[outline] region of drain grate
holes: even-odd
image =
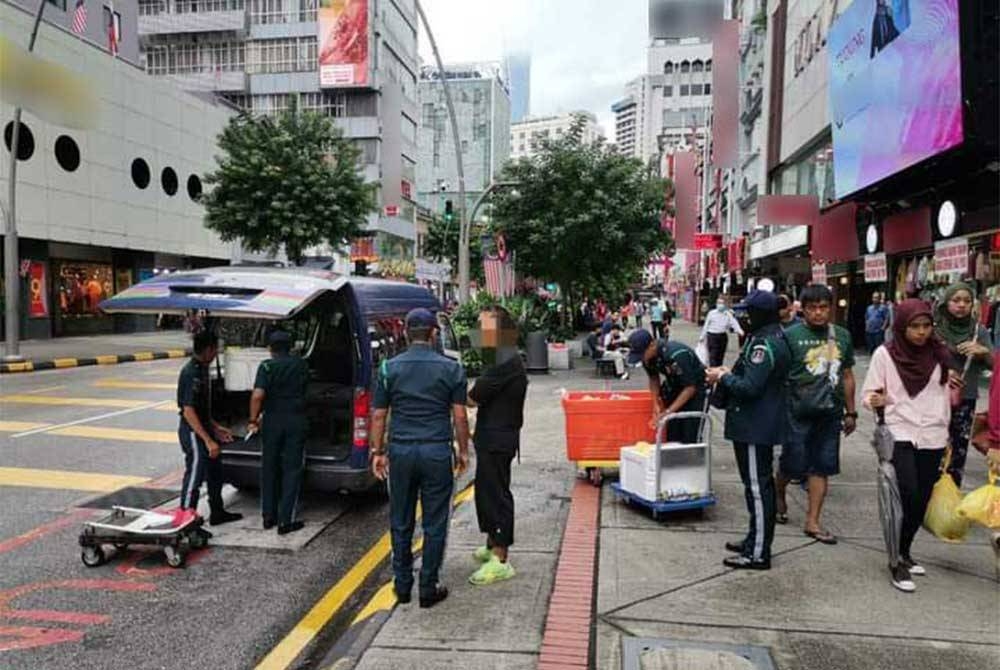
[[[657,638],[622,637],[622,670],[649,670],[657,668],[703,668],[707,670],[776,670],[767,647]]]
[[[114,506],[120,506],[144,509],[151,509],[179,496],[179,491],[168,489],[161,489],[137,487],[126,487],[112,493],[89,500],[78,506],[83,508],[98,509],[110,509]]]

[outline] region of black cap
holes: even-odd
[[[742,310],[753,308],[758,310],[770,312],[779,312],[778,296],[774,292],[759,290],[754,290],[746,296],[746,298],[736,307]]]
[[[270,346],[279,345],[286,345],[291,343],[291,336],[288,332],[281,330],[275,330],[269,334],[268,342]]]
[[[408,313],[406,317],[406,329],[415,328],[434,328],[438,325],[433,313],[425,308],[415,308]]]
[[[627,366],[636,366],[641,363],[645,354],[646,350],[653,341],[653,336],[647,331],[643,329],[639,329],[632,333],[628,339],[628,343],[630,351],[627,358]]]

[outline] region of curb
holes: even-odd
[[[47,370],[100,365],[113,365],[125,363],[184,358],[191,355],[191,349],[170,349],[172,350],[149,352],[137,352],[133,354],[105,355],[95,357],[81,358],[70,357],[15,363],[0,363],[0,374],[26,373]]]

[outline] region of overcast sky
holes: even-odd
[[[531,115],[542,115],[585,109],[597,115],[609,140],[613,140],[613,116],[609,106],[622,96],[624,83],[644,72],[648,5],[647,0],[421,0],[445,63],[475,60],[500,60],[507,50],[528,50],[531,54]],[[426,65],[435,62],[422,25],[420,31],[420,55]]]

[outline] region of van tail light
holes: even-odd
[[[353,410],[352,432],[353,438],[350,459],[350,465],[354,468],[366,468],[368,464],[368,454],[369,448],[371,395],[365,388],[357,388],[354,395]]]

